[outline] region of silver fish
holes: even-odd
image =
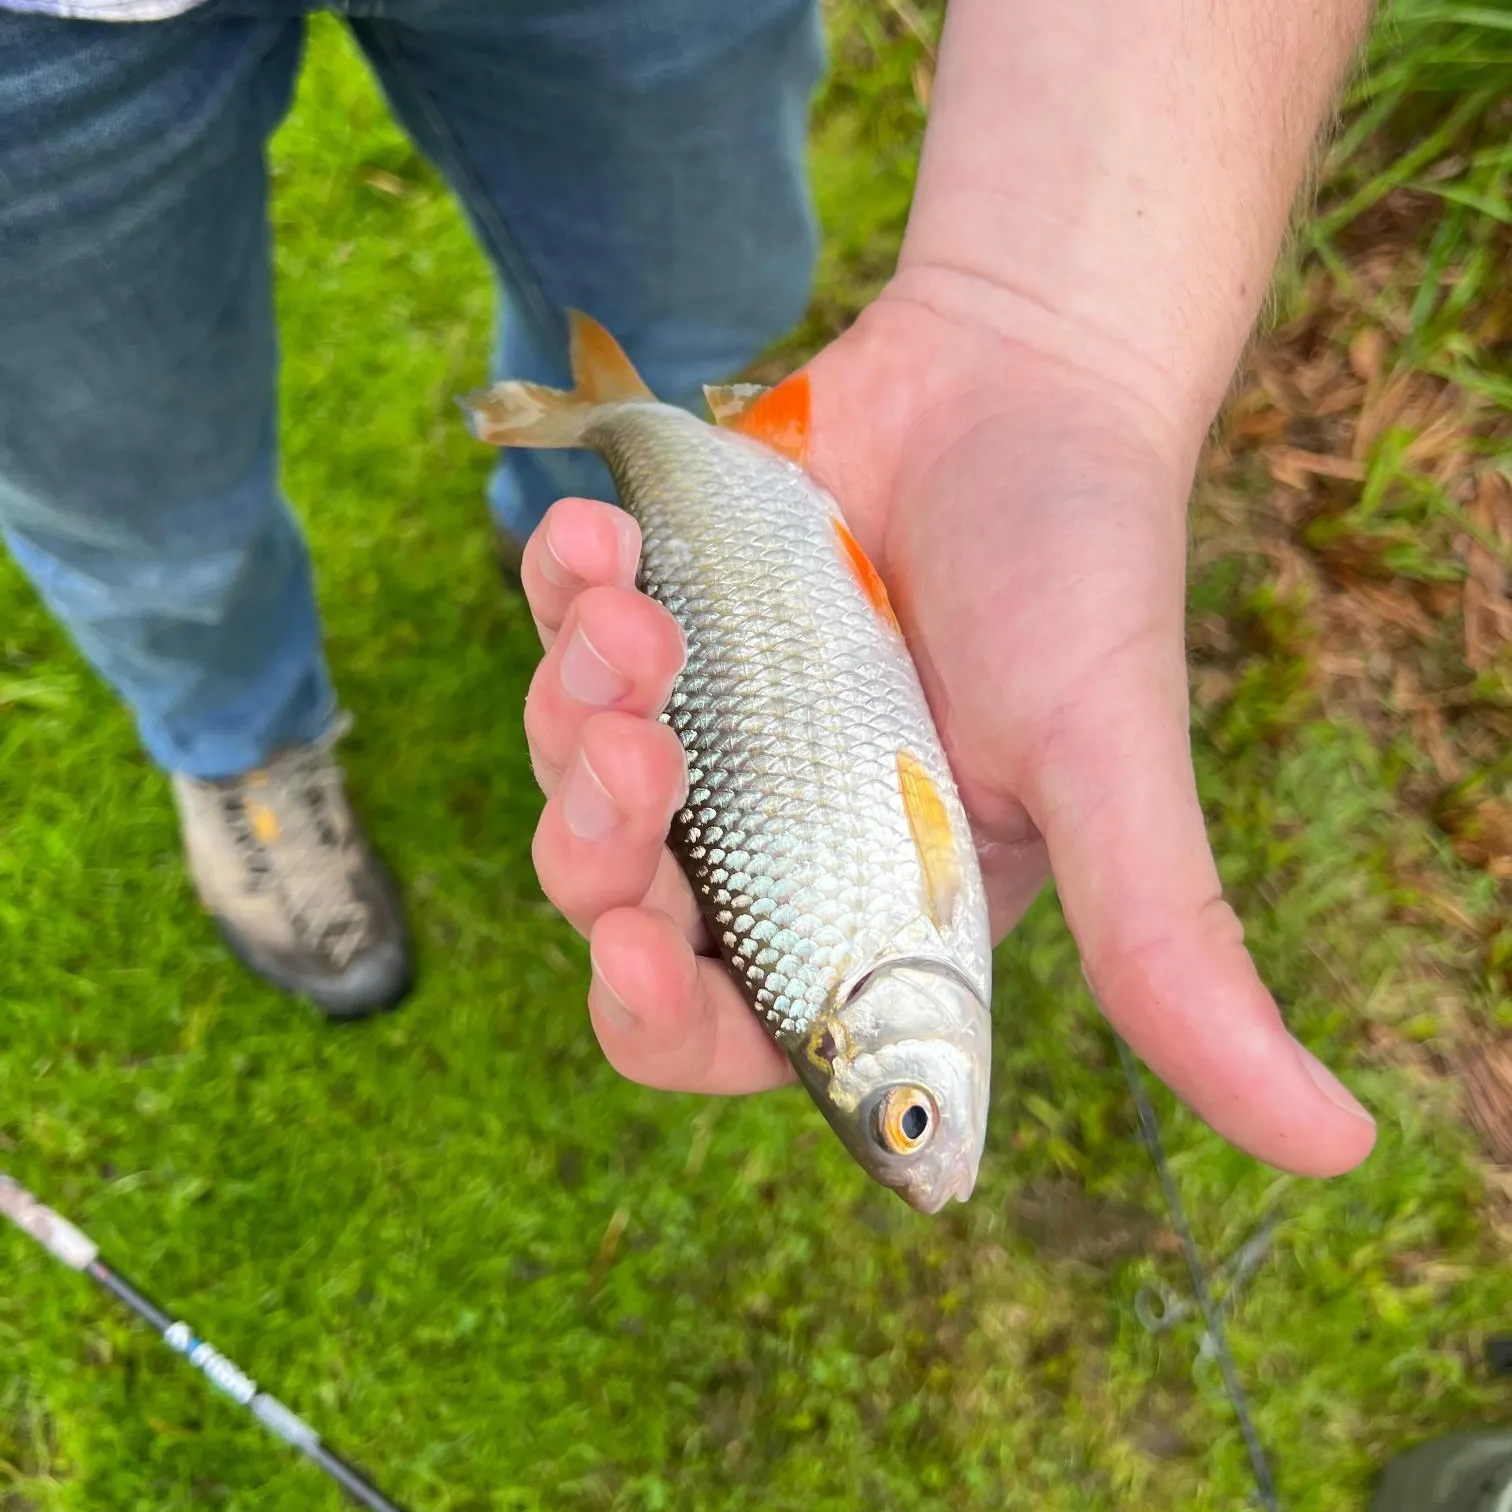
[[[985,896],[968,822],[913,664],[879,578],[845,525],[839,506],[802,467],[808,388],[803,374],[771,390],[708,389],[717,427],[655,399],[608,333],[584,316],[572,316],[572,393],[509,381],[463,399],[476,438],[498,446],[587,447],[603,456],[644,537],[639,586],[676,616],[687,638],[688,659],[662,718],[679,734],[688,759],[689,795],[669,838],[737,984],[847,1148],[866,1171],[925,1213],[971,1195],[985,1138],[989,1093],[991,952]]]

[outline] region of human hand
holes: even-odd
[[[1199,437],[1167,419],[1157,401],[1104,379],[1066,351],[1018,344],[1008,307],[969,321],[954,317],[940,275],[923,269],[895,282],[851,330],[809,364],[815,414],[810,467],[841,502],[853,530],[888,583],[977,834],[996,939],[1010,931],[1052,870],[1095,997],[1138,1055],[1222,1136],[1272,1164],[1310,1176],[1344,1172],[1370,1152],[1374,1125],[1336,1080],[1290,1038],[1243,945],[1240,924],[1222,898],[1195,791],[1190,752],[1183,626],[1186,503]],[[605,505],[570,499],[556,505],[525,551],[523,579],[547,651],[527,699],[526,726],[536,772],[548,796],[533,851],[544,890],[592,945],[590,1013],[605,1055],[628,1078],[668,1089],[745,1093],[780,1083],[792,1074],[725,972],[664,837],[686,785],[680,742],[656,719],[682,663],[682,638],[670,615],[632,588],[640,538],[632,518]]]

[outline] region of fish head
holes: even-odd
[[[965,1202],[974,1188],[986,1134],[991,1054],[990,1012],[975,990],[955,970],[926,960],[884,964],[865,978],[840,1006],[821,1019],[792,1058],[802,1081],[860,1166],[922,1213],[936,1213],[952,1198]]]

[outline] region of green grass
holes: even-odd
[[[1143,1279],[1185,1282],[1107,1035],[1083,994],[1070,941],[1049,897],[999,955],[994,1130],[978,1198],[967,1208],[927,1221],[864,1182],[799,1092],[721,1104],[655,1094],[624,1084],[602,1064],[585,1022],[585,950],[541,898],[528,863],[535,797],[518,723],[535,647],[526,611],[497,586],[479,497],[487,458],[461,434],[451,396],[480,377],[491,312],[484,267],[438,183],[397,135],[336,27],[323,24],[275,158],[288,481],[314,543],[334,668],[359,727],[343,754],[369,826],[407,881],[424,981],[403,1014],[337,1033],[229,966],[183,880],[165,785],[138,754],[128,722],[79,662],[11,567],[0,574],[0,1163],[91,1228],[108,1255],[306,1415],[418,1512],[543,1508],[1102,1512],[1135,1507],[1214,1512],[1243,1505],[1250,1481],[1235,1421],[1192,1365],[1196,1328],[1152,1340],[1131,1311]],[[1233,1344],[1291,1512],[1360,1508],[1379,1459],[1420,1435],[1504,1418],[1505,1394],[1478,1363],[1483,1336],[1512,1311],[1512,1276],[1484,1215],[1484,1180],[1438,1059],[1459,1026],[1507,1014],[1475,941],[1422,922],[1425,887],[1478,922],[1496,913],[1496,891],[1396,796],[1425,760],[1411,743],[1324,721],[1309,686],[1307,628],[1249,558],[1223,555],[1197,574],[1192,614],[1230,626],[1227,696],[1197,709],[1198,769],[1225,880],[1294,1025],[1381,1115],[1381,1147],[1362,1173],[1326,1185],[1281,1178],[1234,1153],[1160,1097],[1172,1156],[1204,1247],[1226,1254],[1270,1211],[1282,1219],[1275,1252],[1234,1310]],[[102,1298],[9,1234],[0,1240],[0,1510],[22,1512],[332,1509],[339,1499]],[[830,239],[807,343],[819,340],[885,278],[906,206],[922,109],[911,89],[922,51],[894,9],[852,2],[836,12],[838,67],[816,125],[816,177]],[[368,182],[374,168],[402,181],[397,196]]]

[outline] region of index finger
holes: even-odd
[[[521,563],[522,584],[544,647],[549,649],[576,597],[590,586],[633,586],[639,560],[641,541],[638,523],[624,510],[604,502],[567,497],[553,504],[526,544]]]

